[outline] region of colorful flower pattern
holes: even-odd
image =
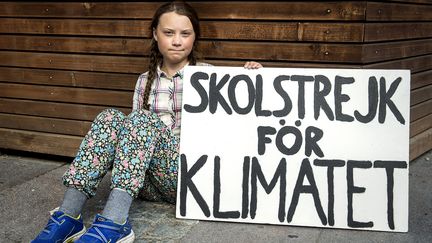
[[[162,200],[175,203],[177,183],[177,172],[178,160],[179,138],[159,119],[158,115],[146,110],[134,110],[130,115],[126,116],[120,111],[113,109],[107,109],[100,113],[92,124],[90,129],[82,142],[76,157],[63,177],[63,183],[67,186],[72,186],[85,193],[89,198],[95,195],[99,183],[112,166],[111,188],[119,188],[125,190],[133,197],[143,196],[146,200],[158,201]]]

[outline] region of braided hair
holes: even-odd
[[[199,20],[196,11],[188,4],[184,2],[179,2],[175,1],[173,2],[164,4],[157,9],[152,19],[150,27],[150,32],[152,33],[158,27],[160,16],[166,13],[173,12],[188,17],[192,24],[195,35],[195,39],[192,50],[188,57],[188,60],[191,65],[195,65],[197,61],[198,56],[197,45],[197,39],[199,38],[200,34]],[[143,107],[148,110],[150,108],[148,103],[151,89],[151,87],[157,74],[157,68],[163,64],[163,57],[159,50],[158,45],[156,40],[152,37],[150,49],[150,58],[148,68],[148,72],[147,81],[144,92],[143,97]]]

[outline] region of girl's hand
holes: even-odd
[[[254,61],[249,61],[245,63],[244,68],[249,69],[256,69],[264,67],[262,66],[263,65],[259,63]]]

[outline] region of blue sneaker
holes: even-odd
[[[85,233],[85,228],[83,222],[82,217],[74,218],[60,211],[55,211],[52,215],[44,229],[39,234],[31,243],[65,242],[69,243],[73,241],[78,238]]]
[[[114,223],[113,221],[102,216],[98,214],[95,219],[92,225],[85,234],[80,237],[76,242],[77,243],[92,242],[97,243],[104,242],[102,243],[110,242],[115,243],[113,242],[122,243],[130,243],[134,241],[135,236],[130,224],[129,219],[122,225]]]

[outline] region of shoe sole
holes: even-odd
[[[80,237],[86,232],[86,228],[84,226],[83,229],[79,232],[78,232],[75,234],[66,239],[63,243],[72,243]]]
[[[116,242],[118,243],[130,243],[134,242],[135,236],[133,230],[131,230],[131,233],[124,238],[119,240],[119,241]]]

